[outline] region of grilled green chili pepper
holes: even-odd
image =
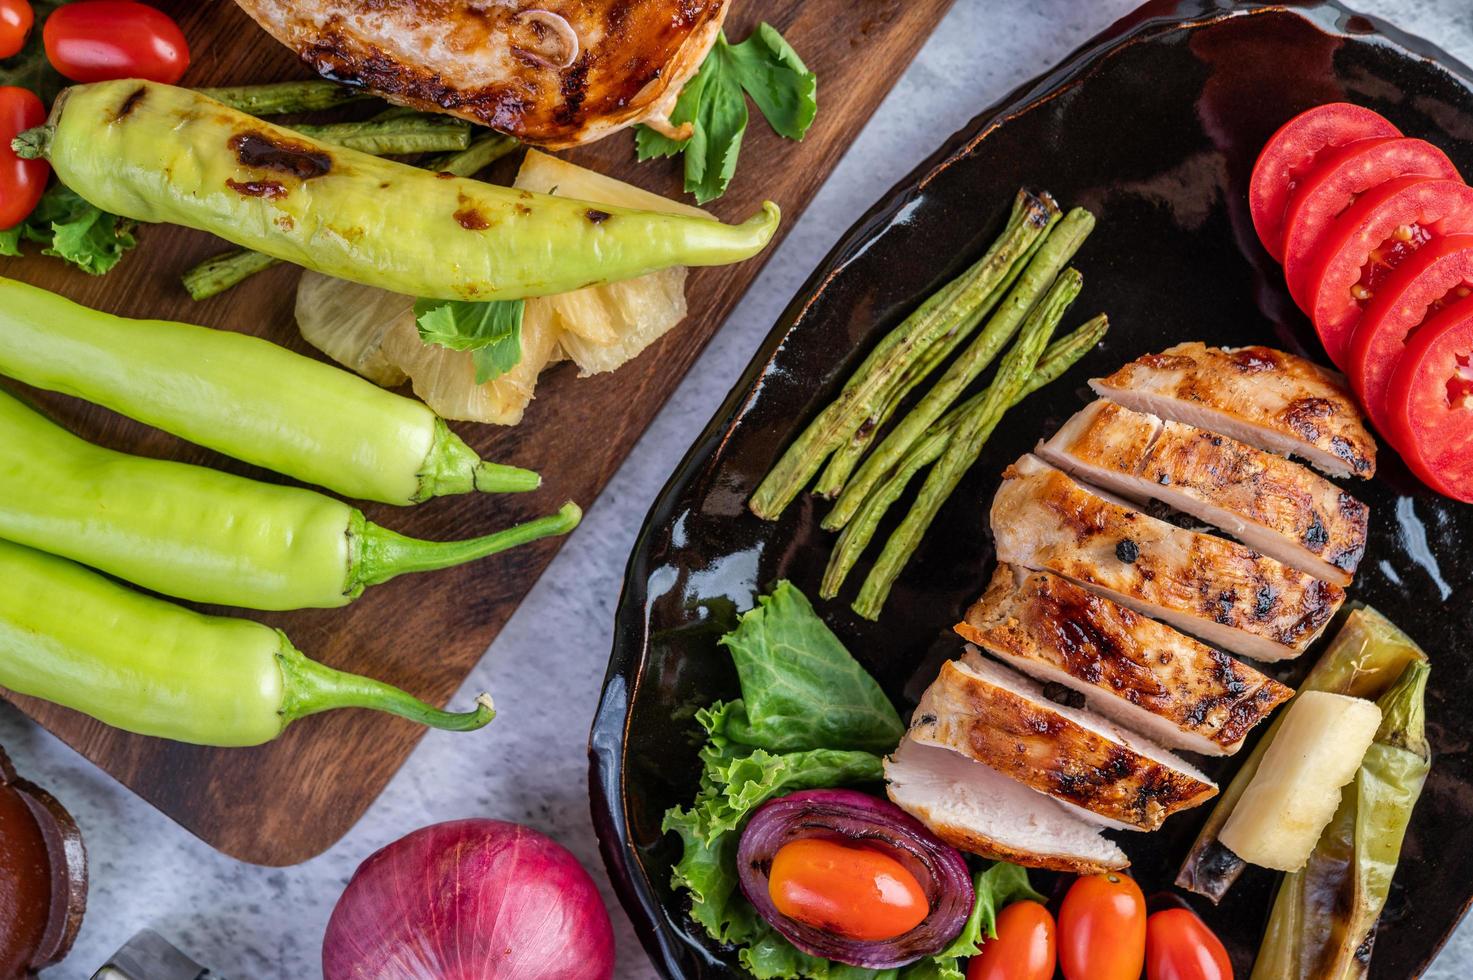
[[[405,505],[439,496],[471,492],[510,492],[536,489],[541,479],[532,471],[485,462],[421,402],[388,392],[353,374],[248,335],[165,321],[125,319],[86,308],[34,286],[0,277],[0,372],[36,387],[78,396],[216,451],[353,498]]]
[[[67,186],[98,208],[142,221],[175,223],[208,231],[235,243],[326,274],[419,297],[479,301],[541,296],[639,276],[668,267],[719,265],[745,260],[765,247],[779,224],[779,210],[771,201],[743,225],[730,226],[705,218],[604,206],[441,175],[323,143],[241,113],[190,90],[135,80],[75,86],[58,95],[49,123],[16,139],[17,153],[46,157]]]
[[[267,610],[339,607],[358,597],[366,588],[403,574],[455,566],[551,535],[565,534],[578,524],[582,511],[570,502],[557,514],[474,539],[439,543],[408,538],[370,522],[360,510],[310,489],[262,483],[200,466],[124,454],[85,442],[0,391],[0,537],[87,564],[147,589],[188,600]]]
[[[296,719],[335,708],[362,707],[387,712],[439,729],[463,731],[484,727],[495,715],[489,697],[482,695],[475,710],[461,714],[439,710],[394,687],[369,678],[338,671],[304,657],[280,631],[246,620],[207,616],[132,590],[68,561],[0,539],[0,686],[77,710],[126,731],[204,745],[247,746],[271,741]]]
[[[1411,815],[1430,770],[1431,755],[1425,732],[1424,692],[1430,671],[1427,662],[1411,662],[1395,685],[1378,699],[1384,721],[1352,784],[1343,791],[1341,804],[1302,870],[1285,876],[1279,887],[1266,934],[1253,970],[1253,980],[1350,980],[1367,976],[1370,940],[1389,892]]]

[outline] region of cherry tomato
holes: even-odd
[[[1221,941],[1191,910],[1183,908],[1172,908],[1152,914],[1147,921],[1147,980],[1232,980],[1234,974],[1229,957]]]
[[[60,73],[73,81],[85,83],[127,78],[138,78],[169,84],[178,82],[190,63],[190,53],[184,36],[178,25],[166,13],[134,0],[86,0],[61,6],[46,19],[43,29],[43,42],[49,60]]]
[[[23,221],[34,209],[46,187],[51,169],[45,160],[25,160],[17,156],[11,148],[11,141],[20,133],[45,123],[47,112],[39,97],[28,90],[16,87],[0,87],[0,230],[11,228]]]
[[[27,0],[0,0],[0,59],[12,57],[23,48],[34,21],[34,13]]]
[[[1309,109],[1286,122],[1266,143],[1255,164],[1249,186],[1249,202],[1253,225],[1265,249],[1277,260],[1283,257],[1283,225],[1286,207],[1298,182],[1313,169],[1322,151],[1362,139],[1402,136],[1398,129],[1373,110],[1347,103],[1330,103]]]
[[[1044,905],[1031,901],[1018,901],[1005,907],[998,915],[996,921],[997,938],[985,940],[979,955],[970,958],[965,980],[1053,980],[1056,963],[1055,922]]]
[[[1385,402],[1390,431],[1388,435],[1414,473],[1431,488],[1455,499],[1473,503],[1473,295],[1451,304],[1427,319],[1411,337],[1390,381]]]
[[[1059,960],[1066,980],[1138,980],[1144,965],[1146,938],[1146,905],[1143,894],[1133,879],[1121,872],[1077,878],[1065,897],[1058,916]]]
[[[794,920],[846,938],[861,940],[888,940],[914,930],[930,913],[929,902],[916,877],[899,861],[879,849],[819,838],[800,838],[782,846],[774,856],[769,876],[769,893],[778,911]]]
[[[1416,175],[1455,180],[1460,179],[1456,168],[1441,150],[1426,141],[1404,138],[1362,140],[1321,154],[1313,172],[1306,176],[1292,195],[1285,213],[1283,251],[1286,277],[1291,293],[1303,310],[1308,308],[1303,270],[1309,264],[1326,229],[1358,196],[1396,177]]]
[[[1368,416],[1382,435],[1390,434],[1386,405],[1387,389],[1409,337],[1430,313],[1468,294],[1473,285],[1473,235],[1451,235],[1433,241],[1419,249],[1390,273],[1367,305],[1352,338],[1346,370]]]
[[[1362,195],[1324,230],[1318,247],[1302,273],[1308,312],[1332,361],[1343,368],[1346,363],[1353,332],[1364,307],[1393,269],[1418,249],[1436,237],[1473,232],[1473,189],[1459,181],[1411,176],[1393,179]]]

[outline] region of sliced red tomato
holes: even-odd
[[[1190,909],[1172,908],[1152,914],[1147,921],[1146,980],[1233,980],[1231,961],[1221,941]]]
[[[1433,315],[1413,334],[1390,380],[1386,396],[1386,413],[1390,429],[1388,436],[1415,474],[1434,490],[1460,501],[1473,502],[1473,295],[1452,303]]]
[[[1425,141],[1406,138],[1365,140],[1323,153],[1312,173],[1306,176],[1292,195],[1285,214],[1283,256],[1287,280],[1291,293],[1302,308],[1309,311],[1303,271],[1310,262],[1326,228],[1362,194],[1398,177],[1413,175],[1456,180],[1461,179],[1455,166],[1439,148]]]
[[[1353,332],[1366,304],[1392,270],[1433,238],[1473,232],[1473,189],[1458,181],[1411,176],[1394,179],[1364,193],[1324,230],[1318,247],[1302,272],[1306,308],[1333,363],[1345,367]]]
[[[1146,906],[1143,894],[1132,878],[1122,872],[1080,877],[1074,882],[1061,904],[1058,919],[1059,943],[1058,958],[1065,980],[1139,980],[1145,961],[1146,925]]]
[[[169,84],[178,83],[190,63],[190,52],[183,34],[176,22],[161,10],[133,0],[86,0],[61,6],[46,19],[43,29],[43,43],[49,60],[59,73],[76,82],[87,83],[126,78],[138,78]]]
[[[18,53],[24,46],[28,35],[34,23],[34,12],[28,0],[0,0],[0,59],[8,58]]]
[[[18,134],[45,123],[47,112],[39,97],[27,89],[9,86],[0,88],[0,230],[11,228],[23,221],[37,205],[49,180],[50,168],[46,161],[22,159],[14,153],[10,143]]]
[[[1367,305],[1352,339],[1346,370],[1368,416],[1382,435],[1390,434],[1386,400],[1389,383],[1411,335],[1429,314],[1473,291],[1473,235],[1452,235],[1429,242],[1391,272]]]
[[[1054,920],[1046,908],[1035,901],[1019,901],[1006,906],[996,918],[996,938],[987,939],[982,946],[980,954],[971,958],[967,966],[966,980],[1053,980],[1057,956]]]
[[[1330,103],[1309,109],[1292,118],[1277,130],[1261,150],[1252,172],[1248,196],[1253,225],[1265,249],[1277,260],[1281,260],[1285,211],[1293,190],[1314,167],[1318,157],[1323,151],[1362,139],[1400,137],[1402,132],[1373,110],[1348,103]]]

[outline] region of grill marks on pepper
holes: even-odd
[[[333,170],[333,158],[329,153],[309,144],[300,143],[255,131],[249,131],[235,134],[227,144],[241,166],[255,170],[273,172],[302,181],[324,176]],[[289,192],[287,185],[280,180],[260,179],[240,181],[228,177],[225,185],[243,196],[276,200],[285,197]]]
[[[147,95],[147,88],[141,85],[131,93],[120,105],[115,115],[115,121],[121,121],[134,111]]]

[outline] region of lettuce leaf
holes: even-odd
[[[725,705],[717,727],[708,729],[713,736],[776,752],[829,748],[889,752],[897,745],[906,728],[885,693],[816,614],[806,597],[787,581],[779,582],[771,595],[759,598],[759,606],[743,615],[736,630],[719,641],[731,653],[739,675],[743,699]]]
[[[936,955],[913,964],[902,971],[900,980],[964,980],[966,960],[980,952],[983,940],[997,937],[996,924],[997,913],[1012,902],[1024,900],[1046,902],[1046,898],[1031,888],[1026,869],[1004,862],[998,862],[974,877],[975,905],[961,932],[950,945]]]
[[[60,258],[93,275],[102,275],[111,270],[121,259],[124,253],[136,245],[134,222],[100,210],[61,184],[53,182],[29,217],[18,225],[0,232],[0,256],[21,256],[21,243],[28,241],[43,244],[42,254]]]

